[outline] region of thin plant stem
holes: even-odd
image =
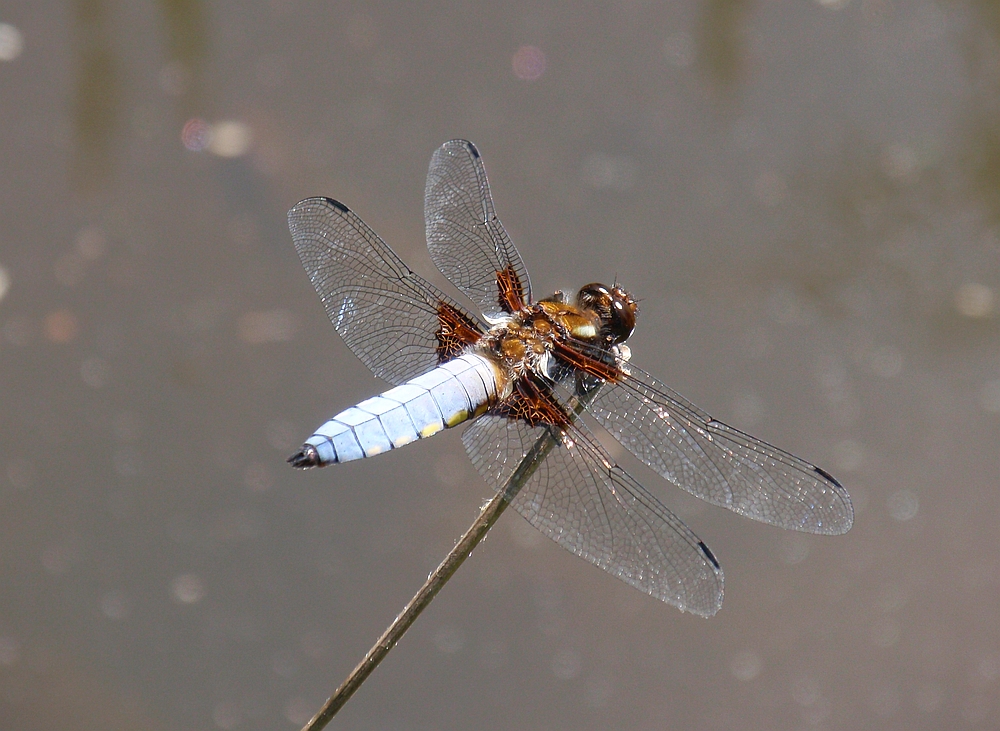
[[[302,731],[321,731],[375,669],[476,547],[559,441],[555,429],[548,429],[538,439],[522,460],[505,485],[482,509],[480,514],[451,551],[389,626],[366,655],[308,723],[303,727]],[[583,396],[573,397],[572,412],[574,417],[578,416],[587,401],[596,394],[596,389]]]

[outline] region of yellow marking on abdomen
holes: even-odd
[[[416,440],[408,434],[404,434],[398,438],[393,443],[393,448],[399,448]]]
[[[437,423],[432,423],[425,427],[420,431],[420,437],[425,438],[432,436],[440,431],[441,431],[442,427]]]

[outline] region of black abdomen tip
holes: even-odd
[[[287,459],[287,462],[297,469],[306,469],[320,467],[320,459],[317,450],[311,445],[304,445],[301,450]]]

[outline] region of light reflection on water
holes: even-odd
[[[637,362],[712,412],[842,474],[858,511],[855,529],[835,541],[789,537],[714,509],[640,474],[712,547],[727,571],[727,604],[713,621],[696,622],[618,586],[508,515],[347,710],[354,724],[454,727],[629,727],[730,725],[738,728],[996,725],[1000,656],[995,616],[1000,413],[1000,192],[1000,16],[994,3],[827,0],[798,4],[705,1],[574,10],[526,5],[386,6],[275,0],[254,7],[169,1],[149,5],[39,2],[0,16],[3,181],[0,191],[0,420],[0,579],[0,715],[26,727],[67,725],[56,698],[73,696],[75,726],[260,728],[304,722],[367,648],[480,506],[484,493],[453,434],[345,469],[293,475],[282,462],[309,426],[380,388],[339,342],[300,270],[283,222],[288,206],[309,194],[345,199],[424,275],[434,276],[423,248],[422,181],[432,149],[456,135],[473,138],[488,157],[496,202],[541,291],[616,276],[644,299],[634,347]]]

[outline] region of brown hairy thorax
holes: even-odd
[[[438,308],[437,350],[439,362],[444,363],[471,349],[488,357],[495,365],[498,399],[491,409],[496,413],[534,425],[541,423],[563,426],[569,424],[569,417],[551,392],[551,366],[561,363],[604,381],[615,381],[621,376],[613,357],[608,357],[614,347],[624,342],[633,332],[638,308],[634,299],[621,287],[592,283],[580,289],[574,302],[562,291],[531,305],[524,303],[524,288],[513,269],[497,271],[498,303],[509,316],[483,333],[475,322],[447,302],[440,302]]]

